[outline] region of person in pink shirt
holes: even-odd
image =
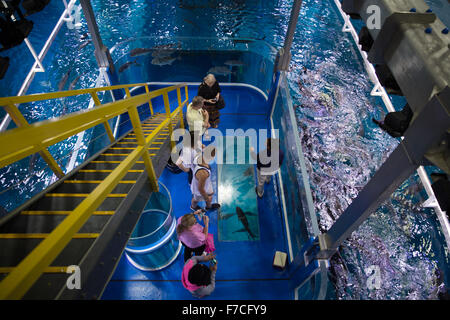
[[[202,255],[205,250],[208,234],[209,219],[207,215],[203,215],[203,222],[205,227],[201,226],[197,221],[195,215],[200,215],[202,211],[201,209],[192,213],[184,215],[177,220],[177,228],[176,230],[178,238],[182,243],[184,247],[184,259],[185,263],[188,259],[190,259],[193,253],[198,256]]]
[[[195,297],[200,298],[210,294],[214,291],[215,287],[215,279],[217,268],[217,262],[213,253],[209,253],[208,255],[196,256],[191,257],[185,264],[182,271],[181,281],[183,286]],[[199,262],[206,262],[211,261],[209,268],[205,265]]]

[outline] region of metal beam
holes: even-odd
[[[278,66],[277,67],[278,71],[288,71],[291,58],[291,49],[296,28],[301,7],[302,3],[302,0],[294,0],[294,3],[291,12],[288,28],[285,39],[283,48],[282,48],[278,62]]]
[[[88,27],[95,49],[95,55],[99,68],[109,68],[112,74],[116,71],[108,48],[103,44],[96,21],[92,6],[90,0],[80,0],[80,3],[87,22]]]
[[[318,257],[327,259],[331,257],[344,240],[348,238],[398,187],[420,166],[427,151],[441,143],[443,137],[450,128],[450,88],[446,87],[440,94],[434,96],[405,133],[405,138],[383,164],[355,199],[321,239],[321,252]]]

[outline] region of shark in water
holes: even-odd
[[[137,60],[133,60],[135,61],[131,61],[127,62],[120,66],[119,70],[119,74],[120,73],[124,71],[130,67],[130,66],[134,64],[138,66],[142,66],[138,63],[137,64]]]
[[[237,72],[232,72],[229,67],[223,66],[214,66],[216,67],[211,67],[208,71],[208,73],[212,73],[216,75],[221,75],[226,76],[231,74],[235,74]]]
[[[72,69],[70,68],[64,75],[61,79],[58,84],[58,91],[62,91],[66,84]]]
[[[81,74],[77,76],[70,84],[68,88],[68,90],[72,90],[74,88],[78,81],[84,74]]]
[[[244,66],[245,64],[245,63],[239,60],[228,60],[224,62],[225,65],[232,66]]]
[[[79,49],[80,50],[87,46],[88,44],[92,42],[92,41],[93,40],[89,39],[85,41],[79,46],[78,50]]]
[[[235,232],[247,232],[253,240],[257,237],[251,232],[249,225],[247,218],[247,216],[256,216],[256,214],[251,212],[244,212],[238,205],[236,208],[236,213],[239,220],[245,228],[234,231]],[[230,213],[232,214],[228,214],[220,215],[220,219],[227,219],[236,214],[234,213]]]
[[[144,55],[151,53],[154,50],[150,48],[135,48],[130,51],[130,57],[132,57]]]
[[[167,65],[171,65],[174,61],[179,60],[181,60],[181,57],[179,56],[175,58],[175,57],[168,56],[165,56],[161,57],[156,57],[152,59],[151,63],[154,65],[162,66]]]

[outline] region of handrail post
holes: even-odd
[[[115,138],[111,128],[108,122],[109,121],[106,121],[103,123],[107,134],[111,143],[115,141]],[[101,103],[96,92],[91,92],[91,96],[93,99],[96,106],[100,106],[101,104]]]
[[[149,101],[149,109],[150,107],[151,116],[155,115],[154,114],[154,113],[152,105],[151,98]],[[149,85],[145,85],[145,87],[146,93],[150,93],[148,86]]]
[[[166,117],[170,119],[169,120],[168,127],[170,136],[171,150],[175,150],[174,149],[176,146],[175,141],[172,140],[173,134],[172,118],[171,117],[170,104],[167,91],[163,93],[163,97],[166,114]]]
[[[180,115],[179,113],[180,121],[180,126],[183,130],[185,128],[184,123],[183,114],[183,110],[181,106],[182,105],[181,96],[181,92],[180,88],[175,89],[177,90],[178,105],[180,109]]]
[[[144,147],[144,150],[142,156],[149,178],[150,183],[151,185],[152,191],[159,191],[159,188],[156,175],[148,150],[144,135],[136,105],[127,110],[133,126],[137,141],[139,145]]]
[[[12,104],[8,104],[10,105],[5,106],[5,110],[10,116],[12,120],[16,123],[17,127],[25,127],[30,126],[28,122],[24,117],[16,105]],[[54,173],[60,178],[64,177],[64,173],[56,161],[47,149],[44,149],[38,152],[44,160],[49,166]]]

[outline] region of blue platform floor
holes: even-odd
[[[209,296],[202,298],[202,300],[259,300],[289,300],[294,298],[292,289],[290,290],[286,272],[273,268],[272,263],[275,251],[282,251],[287,252],[287,243],[283,216],[278,198],[276,182],[272,179],[270,183],[265,186],[265,193],[262,199],[257,199],[259,219],[260,239],[256,241],[244,241],[224,242],[218,241],[217,211],[209,212],[210,223],[209,232],[214,235],[218,265],[215,291]],[[112,277],[103,294],[102,299],[107,300],[139,300],[143,299],[162,300],[197,300],[181,284],[181,274],[184,263],[183,258],[183,249],[175,261],[163,270],[151,272],[145,272],[137,269],[131,265],[123,255]],[[221,117],[220,130],[224,133],[227,128],[234,129],[270,129],[269,112],[265,98],[258,92],[249,88],[222,87],[224,97],[227,102],[226,108],[221,110]],[[174,213],[177,218],[190,212],[191,193],[187,181],[187,173],[175,174],[166,169],[159,180],[167,186],[172,195]],[[217,201],[217,166],[215,163],[212,167],[212,178],[215,189],[214,201]],[[190,93],[190,102],[195,94]]]

